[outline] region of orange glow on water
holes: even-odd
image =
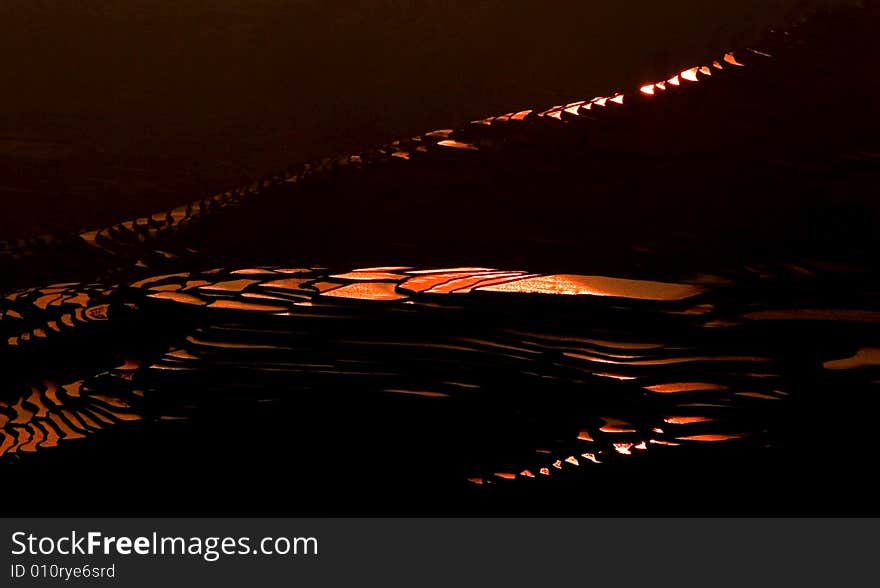
[[[268,288],[275,288],[287,290],[300,290],[302,286],[308,280],[302,279],[289,278],[287,279],[283,279],[275,280],[263,283],[261,287]]]
[[[637,380],[637,376],[627,376],[619,374],[615,374],[607,372],[594,372],[593,375],[595,376],[623,381]]]
[[[640,92],[647,95],[654,95],[655,91],[654,88],[654,84],[650,84],[643,86],[640,88]]]
[[[680,80],[678,75],[674,76],[666,81],[670,84],[674,86],[680,86]]]
[[[147,295],[151,298],[172,300],[175,302],[191,305],[201,306],[207,304],[207,301],[192,295],[176,292],[166,292],[162,291]]]
[[[531,333],[526,331],[514,330],[508,331],[514,334],[528,337],[532,336],[553,341],[559,341],[569,343],[584,343],[604,347],[622,349],[658,349],[664,346],[658,343],[653,343],[613,340],[609,339],[599,339],[590,337],[566,336],[555,335],[543,333]]]
[[[61,294],[54,293],[45,295],[38,298],[34,301],[34,305],[42,309],[46,309],[50,303],[51,303],[62,298]]]
[[[408,390],[402,389],[387,389],[386,392],[407,395],[426,397],[444,398],[449,396],[448,394],[439,392],[431,391]]]
[[[632,454],[631,450],[635,444],[632,443],[613,443],[614,450],[623,455],[630,455]]]
[[[737,396],[753,398],[761,399],[766,400],[779,400],[779,397],[774,396],[767,394],[756,392],[737,392],[736,394]]]
[[[342,274],[335,274],[329,277],[341,280],[398,280],[405,275],[401,273],[383,272],[379,272],[355,271]]]
[[[75,429],[61,418],[58,414],[53,414],[49,417],[55,425],[62,433],[62,439],[80,439],[85,438],[85,435]]]
[[[697,391],[712,390],[724,390],[728,387],[719,384],[696,382],[681,382],[677,383],[661,384],[644,387],[648,390],[659,393],[673,393]]]
[[[242,279],[238,280],[235,280],[219,282],[201,286],[199,287],[204,290],[218,291],[239,292],[251,285],[258,283],[258,280]]]
[[[246,292],[242,294],[242,297],[253,299],[268,300],[278,302],[288,302],[288,300],[284,298],[279,297],[266,294],[255,293],[251,292]]]
[[[473,274],[463,272],[459,273],[451,272],[449,274],[441,275],[434,275],[430,274],[411,277],[403,282],[400,287],[408,291],[417,292],[423,292],[428,291],[436,286],[447,283],[457,278],[462,278],[471,277]]]
[[[865,347],[859,349],[854,355],[848,358],[828,361],[823,363],[823,367],[830,370],[855,369],[876,366],[880,366],[880,348],[876,347]]]
[[[732,65],[740,66],[741,67],[745,65],[737,61],[733,53],[726,53],[723,58],[724,61]]]
[[[150,290],[155,292],[162,291],[176,291],[181,289],[184,286],[180,284],[167,284],[163,285],[157,286],[150,288]]]
[[[694,82],[698,81],[697,72],[699,69],[697,66],[692,68],[688,69],[681,72],[680,77],[688,81]]]
[[[665,423],[682,425],[683,424],[689,424],[707,422],[711,422],[715,420],[715,419],[709,417],[697,416],[673,416],[671,417],[667,417],[663,419]]]
[[[719,442],[746,437],[746,433],[738,433],[736,434],[708,434],[677,437],[678,440],[709,442]]]
[[[565,356],[584,360],[592,362],[608,364],[638,366],[671,365],[683,363],[706,362],[766,362],[771,360],[765,357],[743,356],[699,356],[677,357],[632,361],[618,361],[614,359],[606,358],[574,352],[562,352]]]
[[[648,300],[663,300],[668,301],[685,299],[703,292],[702,288],[687,284],[681,284],[613,278],[601,276],[588,276],[565,274],[558,274],[517,280],[477,289],[481,291],[514,292],[536,294],[607,296]]]
[[[450,148],[469,150],[478,150],[478,147],[472,144],[451,140],[438,141],[437,145],[438,145]]]
[[[367,282],[363,283],[354,283],[327,291],[322,295],[331,297],[367,300],[399,300],[407,297],[403,294],[397,292],[395,283],[387,282]]]
[[[481,288],[511,281],[519,278],[532,277],[536,274],[528,274],[521,272],[485,272],[481,271],[468,274],[436,274],[429,276],[420,276],[408,279],[401,285],[404,290],[439,294],[452,293],[469,293],[476,288]]]
[[[244,268],[242,269],[234,270],[229,273],[237,275],[260,275],[271,274],[275,271],[259,268]]]
[[[413,269],[407,266],[377,266],[379,267],[361,268],[351,271],[355,274],[361,273],[380,272],[389,272],[404,271]]]

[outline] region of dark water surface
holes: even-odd
[[[487,69],[474,54],[445,56],[473,91],[422,100],[426,79],[391,90],[410,48],[423,58],[446,43],[402,33],[437,29],[401,6],[394,9],[403,41],[377,53],[380,70],[341,70],[353,87],[327,108],[328,73],[309,62],[284,77],[291,85],[208,86],[218,99],[186,117],[200,91],[187,84],[179,56],[240,81],[250,58],[280,51],[279,35],[247,37],[257,44],[186,50],[180,38],[145,36],[131,46],[151,48],[137,72],[167,65],[175,92],[146,94],[125,50],[82,75],[96,85],[100,70],[118,82],[95,112],[120,117],[96,122],[94,134],[80,126],[93,86],[68,86],[70,119],[39,115],[39,124],[4,139],[4,234],[14,238],[0,247],[0,362],[0,466],[6,474],[2,503],[8,513],[244,513],[877,514],[873,459],[880,386],[880,285],[877,280],[878,82],[870,73],[879,56],[876,8],[815,14],[755,40],[742,23],[727,29],[720,15],[740,9],[774,23],[774,9],[728,5],[711,15],[680,4],[661,14],[694,33],[675,32],[676,49],[650,50],[669,31],[602,12],[591,16],[627,32],[598,89],[582,81],[609,31],[579,42],[564,4],[517,34],[561,33],[538,58]],[[228,30],[233,39],[293,9],[265,3],[247,13],[182,5],[175,24],[183,32],[196,14],[214,34],[237,13],[248,26]],[[237,160],[261,175],[284,163],[347,150],[352,154],[285,169],[240,189],[212,195],[251,176],[202,166]],[[112,11],[74,12],[78,23],[114,23],[138,30],[156,18],[155,6],[144,2],[137,26]],[[466,32],[494,21],[496,34],[507,25],[471,8],[449,45],[489,43]],[[473,120],[371,149],[356,150],[388,132],[405,137],[437,123]],[[291,103],[288,121],[275,126],[284,101],[310,93],[314,127],[301,126],[306,106]],[[41,112],[52,99],[27,72],[23,92]],[[29,14],[57,40],[72,38],[36,4]],[[357,19],[341,38],[367,41],[384,29]],[[246,149],[294,124],[309,137]],[[80,132],[89,139],[37,139],[37,128]],[[22,102],[10,110],[9,125],[29,125]],[[239,123],[207,124],[236,109]],[[311,39],[301,21],[294,43]],[[137,109],[151,122],[130,127]],[[241,143],[227,133],[241,124]],[[131,145],[118,140],[131,127]]]

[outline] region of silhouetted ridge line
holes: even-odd
[[[460,182],[492,189],[479,174],[509,173],[511,169],[533,166],[530,171],[537,179],[553,171],[553,166],[573,166],[575,152],[589,158],[606,151],[617,160],[629,154],[652,157],[654,147],[636,137],[647,120],[656,126],[665,115],[680,115],[679,109],[714,110],[718,116],[742,117],[739,101],[761,99],[760,92],[778,92],[768,83],[798,85],[803,75],[825,76],[840,50],[834,45],[854,27],[867,28],[866,22],[877,21],[874,8],[815,14],[789,31],[769,33],[755,48],[729,53],[627,92],[581,100],[546,108],[534,108],[478,120],[454,129],[442,129],[366,151],[297,166],[254,183],[161,212],[74,235],[22,239],[0,246],[0,260],[7,283],[27,285],[28,280],[55,276],[94,279],[112,275],[122,277],[202,263],[203,255],[214,256],[203,268],[219,261],[210,251],[220,246],[218,233],[234,231],[237,222],[252,222],[253,215],[285,214],[293,225],[333,222],[308,213],[316,199],[326,198],[326,190],[338,198],[337,183],[348,192],[363,183],[365,198],[374,199],[381,196],[386,174],[400,177],[402,184],[412,183],[413,196],[417,201],[420,182],[429,181],[433,173],[462,174]],[[357,215],[348,195],[340,199],[341,215]],[[377,230],[383,242],[395,241],[389,227],[377,222]],[[659,132],[666,135],[669,152],[674,154],[680,141],[660,127]],[[737,132],[736,126],[764,124],[741,117],[726,132]],[[813,93],[803,97],[824,109],[821,100]],[[849,156],[835,145],[829,145],[829,154]],[[378,183],[363,174],[378,167]],[[847,63],[839,63],[841,80],[848,76]],[[601,185],[606,180],[598,174],[586,182]],[[489,202],[475,209],[488,212],[495,205]],[[757,165],[754,171],[740,169],[736,173],[763,173]],[[487,172],[471,172],[471,166],[484,166]],[[777,110],[804,106],[775,104]],[[295,218],[300,205],[305,218]],[[272,244],[283,250],[278,236]],[[314,243],[319,252],[327,244]],[[683,133],[700,132],[684,128]],[[509,189],[502,182],[497,189]],[[594,203],[597,213],[602,203]],[[247,209],[241,221],[235,220]]]

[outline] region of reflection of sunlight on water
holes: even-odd
[[[728,53],[723,56],[724,61],[730,64],[737,66],[743,66],[745,65],[741,63],[736,60],[733,53]]]
[[[717,420],[710,417],[700,416],[671,416],[663,419],[664,423],[680,425],[697,423],[710,422]]]
[[[398,394],[418,396],[432,398],[447,398],[451,395],[444,393],[431,391],[419,390],[388,389],[387,388],[386,392]]]
[[[614,450],[619,453],[623,455],[632,455],[632,449],[634,445],[633,443],[613,443]]]
[[[876,347],[865,347],[859,349],[854,355],[848,358],[826,361],[823,365],[826,369],[835,370],[855,369],[880,366],[880,348]]]
[[[81,439],[118,423],[141,420],[142,416],[136,413],[129,402],[122,398],[83,389],[82,381],[73,382],[60,386],[47,380],[42,386],[32,387],[28,396],[23,396],[15,403],[0,402],[0,457],[21,453],[33,453],[39,450],[58,446],[62,442]],[[125,380],[129,372],[139,367],[138,362],[127,362],[115,370],[115,376]]]
[[[593,276],[559,275],[532,277],[479,288],[483,291],[504,292],[515,292],[533,294],[578,295],[610,296],[648,300],[679,300],[697,295],[703,290],[696,286],[684,284],[674,284]]]
[[[712,442],[718,442],[743,438],[748,435],[744,433],[731,433],[729,434],[704,434],[687,436],[677,437],[677,439],[687,441]]]
[[[155,318],[189,313],[198,324],[151,361],[120,361],[108,375],[34,389],[7,404],[0,402],[0,454],[32,453],[146,417],[139,405],[141,378],[157,378],[185,389],[195,385],[190,377],[221,390],[239,385],[248,391],[267,374],[287,374],[285,384],[295,388],[304,377],[317,390],[334,390],[345,377],[345,386],[381,393],[384,402],[405,402],[413,411],[424,405],[452,408],[464,399],[478,404],[495,395],[496,377],[480,378],[484,365],[503,365],[510,390],[531,390],[540,400],[545,386],[565,386],[578,400],[574,408],[569,400],[557,407],[560,415],[577,417],[571,431],[540,443],[541,453],[479,471],[478,483],[493,484],[515,480],[552,478],[583,467],[714,443],[748,439],[750,446],[765,443],[755,420],[767,402],[777,404],[787,398],[776,352],[737,338],[749,324],[781,328],[792,322],[875,323],[875,311],[846,309],[766,309],[755,303],[734,304],[724,290],[738,287],[737,279],[690,279],[682,283],[572,274],[542,274],[482,267],[430,269],[390,266],[338,272],[302,269],[250,268],[157,276],[130,286],[126,304],[134,308],[149,307]],[[15,346],[29,345],[64,327],[72,329],[92,321],[113,323],[113,305],[99,304],[70,285],[7,296],[15,322],[31,307],[47,313],[65,299],[76,311],[43,326],[30,327],[29,338],[14,334]],[[862,347],[849,358],[825,358],[828,370],[858,369],[878,365],[878,348]],[[477,330],[453,320],[440,330],[417,317],[440,311],[443,317],[469,316]],[[741,320],[728,323],[725,337],[715,342],[704,331],[731,316]],[[241,373],[229,382],[211,375],[215,365]],[[151,416],[160,422],[183,419],[173,410]],[[545,312],[567,318],[561,322],[533,323]],[[521,315],[520,304],[536,305],[537,314]],[[481,326],[480,317],[492,315],[492,322]],[[756,362],[767,368],[756,373]],[[579,314],[589,308],[589,320]]]
[[[209,302],[195,296],[178,292],[158,291],[148,295],[157,299],[165,299],[180,303],[194,305],[204,305]]]
[[[683,70],[665,81],[644,84],[638,88],[641,95],[652,97],[657,94],[657,90],[664,91],[667,89],[667,84],[677,87],[681,86],[683,80],[692,83],[700,81],[699,73],[705,76],[712,76],[712,69],[704,65],[700,65]],[[728,53],[722,58],[726,63],[738,66],[743,66],[745,65],[737,61],[732,53]],[[712,67],[719,70],[725,69],[720,61],[716,60],[712,62]]]
[[[155,344],[144,337],[140,362],[122,363],[112,385],[78,366],[78,375],[33,389],[24,386],[7,403],[0,401],[0,454],[38,451],[137,419],[181,419],[150,403],[183,403],[209,417],[218,404],[232,425],[228,442],[263,450],[248,433],[268,425],[239,407],[239,402],[272,402],[268,410],[287,418],[290,407],[340,436],[339,445],[357,443],[350,459],[387,459],[361,450],[379,429],[380,417],[391,415],[404,435],[389,435],[390,467],[438,466],[417,443],[417,434],[432,435],[447,453],[459,438],[469,459],[457,472],[479,484],[559,477],[585,470],[614,478],[616,464],[647,463],[661,471],[667,457],[730,455],[749,461],[757,448],[785,446],[789,423],[775,420],[785,410],[800,418],[823,386],[842,396],[851,392],[836,384],[856,382],[880,362],[876,340],[828,341],[845,327],[861,334],[876,312],[844,308],[847,283],[823,282],[815,290],[842,308],[831,310],[795,308],[813,296],[811,281],[819,272],[784,278],[778,290],[767,267],[740,281],[739,268],[702,267],[716,276],[698,281],[674,262],[653,263],[654,241],[642,235],[619,267],[598,248],[585,248],[569,257],[542,258],[549,266],[500,269],[473,267],[420,270],[402,266],[324,270],[253,268],[158,277],[128,288],[121,296],[136,318],[122,343],[136,339],[141,319],[173,334]],[[706,97],[742,96],[751,83],[767,82],[766,72],[751,67],[754,55],[729,53],[710,64],[665,72],[665,80],[642,84],[631,94],[615,93],[541,109],[513,111],[457,130],[444,129],[379,149],[394,190],[401,169],[401,194],[426,179],[427,190],[463,194],[429,175],[471,165],[517,162],[504,145],[556,162],[555,140],[563,148],[560,165],[584,165],[584,186],[594,181],[590,172],[622,150],[652,206],[683,212],[668,195],[679,189],[713,195],[712,183],[752,172],[725,152],[695,180],[686,174],[650,175],[653,165],[645,165],[643,136],[671,139],[652,143],[666,155],[678,155],[676,137],[640,134],[665,117],[664,102],[681,96],[684,112],[669,108],[672,115],[716,117],[726,130],[735,126],[741,109],[725,110]],[[88,294],[46,288],[32,303],[42,312],[65,300],[86,310],[41,324],[16,307],[0,312],[26,323],[24,330],[1,331],[17,349],[45,341],[50,351],[65,327],[75,329],[97,308]],[[130,221],[118,225],[122,238],[137,237],[149,248],[148,231],[161,231],[214,206],[210,202],[152,217],[147,230]],[[400,239],[407,260],[420,251],[405,227],[398,236],[375,231],[377,240]],[[83,332],[70,346],[114,342],[104,331]],[[349,156],[346,169],[356,174],[374,169],[367,154]],[[320,236],[347,229],[330,217],[300,217],[321,223]],[[547,243],[566,242],[579,218],[571,218]],[[99,231],[81,235],[94,248],[114,242]],[[418,450],[416,459],[393,461],[404,444]],[[346,409],[354,413],[356,425],[332,427]],[[329,450],[334,467],[345,468],[348,455]],[[514,259],[540,258],[547,249],[542,245]],[[608,198],[626,198],[629,191],[611,187]],[[391,232],[405,224],[391,208]],[[675,238],[676,233],[657,219],[656,229]],[[481,229],[467,219],[461,226],[482,236]],[[626,120],[647,121],[634,134]],[[831,439],[835,423],[819,423]],[[358,230],[370,227],[369,219],[355,219]],[[362,198],[355,208],[369,212],[371,204]],[[295,231],[295,219],[277,221]],[[469,426],[479,431],[470,438],[461,431]],[[375,263],[372,252],[354,256]],[[506,210],[495,221],[503,232]],[[738,76],[747,83],[724,86]],[[311,410],[319,396],[324,410]],[[822,384],[801,383],[814,375]],[[253,259],[251,249],[235,259]],[[691,130],[677,123],[686,140]],[[284,453],[283,441],[271,449]],[[595,183],[606,182],[600,169]]]
[[[472,144],[458,141],[449,140],[438,141],[437,145],[445,147],[460,149],[473,150],[478,150],[478,147]]]
[[[407,296],[397,291],[394,283],[382,282],[374,282],[370,283],[356,283],[352,284],[328,291],[325,295],[330,297],[347,298],[366,300],[398,300],[406,298]]]
[[[659,384],[644,387],[645,389],[659,393],[670,393],[687,392],[709,390],[724,390],[728,388],[720,384],[695,382],[679,382],[681,383]]]
[[[772,447],[776,439],[763,428],[773,406],[786,407],[785,373],[792,354],[774,339],[759,343],[750,329],[775,333],[792,324],[876,324],[878,312],[865,308],[777,308],[750,288],[757,275],[763,282],[776,278],[775,268],[750,267],[747,281],[725,268],[690,276],[658,274],[669,281],[481,267],[422,269],[388,265],[338,272],[308,269],[248,268],[155,276],[128,286],[126,304],[176,328],[166,316],[191,318],[195,327],[182,331],[171,347],[153,350],[149,361],[125,363],[113,370],[116,388],[97,377],[31,391],[0,405],[0,455],[30,453],[89,436],[129,420],[186,418],[172,414],[143,412],[138,376],[164,383],[176,394],[203,386],[226,393],[237,388],[246,397],[270,374],[285,387],[323,394],[350,388],[377,395],[377,404],[405,405],[407,410],[464,410],[484,405],[496,416],[513,407],[519,427],[541,428],[558,418],[566,424],[538,439],[520,456],[465,470],[480,484],[548,478],[618,460],[634,462],[669,451],[681,453],[707,444],[741,440],[732,446]],[[21,320],[29,306],[46,313],[65,303],[71,311],[41,325],[31,321],[24,332],[11,331],[10,345],[25,346],[94,320],[113,323],[113,307],[70,284],[7,295],[11,307],[0,309],[9,320]],[[855,378],[880,363],[879,348],[852,345],[836,347],[835,355],[809,354],[807,361]],[[541,114],[567,121],[590,110],[613,109],[625,100],[621,93],[560,106]],[[701,65],[681,71],[667,84],[688,87],[714,74]],[[442,130],[438,146],[467,153],[475,146]],[[659,81],[639,88],[644,102],[671,88]],[[797,272],[797,280],[817,279],[824,269],[808,263]],[[510,406],[527,395],[546,412],[530,413],[531,404]],[[730,55],[712,65],[715,70],[740,63]],[[531,111],[509,114],[506,120],[524,120]],[[512,446],[528,438],[515,431]]]
[[[694,82],[698,81],[697,75],[698,67],[694,67],[683,71],[680,74],[681,78],[688,81]]]

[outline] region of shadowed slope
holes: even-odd
[[[12,285],[40,279],[93,279],[110,270],[131,278],[137,264],[158,271],[229,264],[302,264],[344,267],[388,264],[483,265],[562,271],[624,272],[646,249],[677,256],[683,264],[695,258],[748,259],[758,254],[773,257],[791,252],[862,249],[875,245],[870,228],[877,211],[873,195],[878,171],[877,80],[866,73],[878,56],[876,8],[817,15],[789,31],[772,33],[755,49],[720,55],[717,60],[675,73],[657,85],[551,108],[525,110],[430,133],[366,152],[294,168],[276,177],[165,212],[73,236],[6,245],[4,280]]]

